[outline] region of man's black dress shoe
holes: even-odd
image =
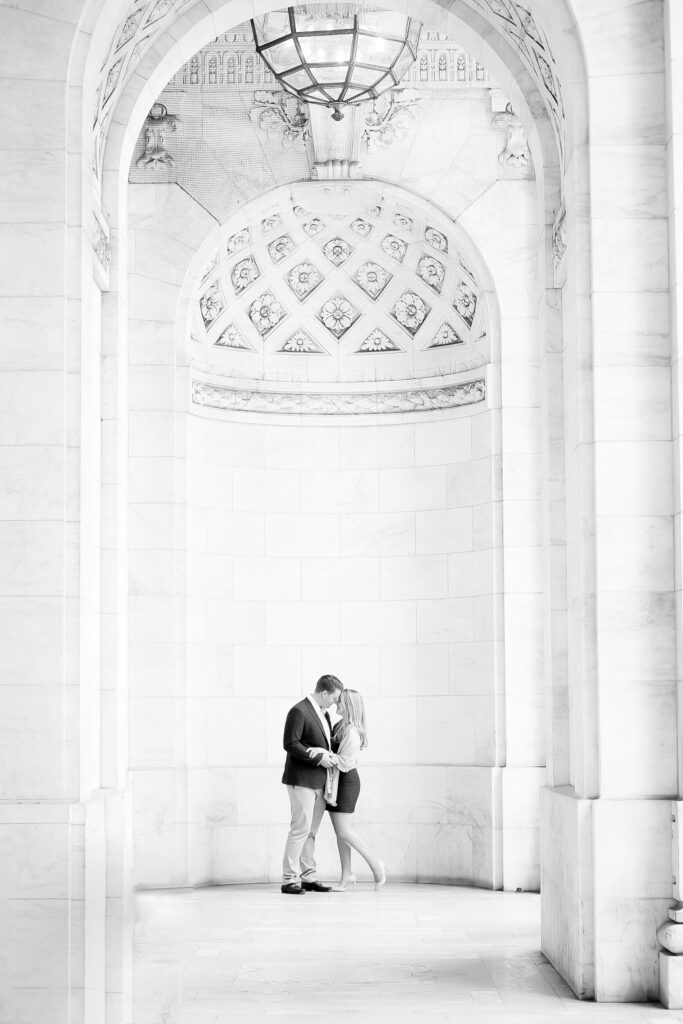
[[[301,882],[302,889],[306,891],[325,892],[331,891],[331,887],[323,885],[317,881],[313,881],[311,882]]]
[[[299,885],[295,883],[289,883],[281,885],[281,892],[285,894],[304,894],[304,889]]]

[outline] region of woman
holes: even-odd
[[[341,718],[335,725],[332,739],[334,768],[328,769],[328,783],[325,793],[327,805],[336,835],[341,864],[341,876],[339,884],[333,891],[343,891],[355,885],[356,879],[351,870],[352,849],[356,850],[365,860],[373,873],[376,891],[386,884],[387,875],[384,863],[375,857],[352,827],[353,817],[360,790],[360,780],[356,766],[360,751],[368,747],[363,698],[357,691],[344,689],[337,704],[337,711]],[[314,756],[321,748],[311,748],[308,756]]]

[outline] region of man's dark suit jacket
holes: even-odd
[[[331,749],[323,726],[310,701],[306,698],[290,709],[287,716],[284,729],[283,746],[287,754],[282,783],[314,789],[323,789],[326,784],[326,769],[320,766],[322,753],[311,759],[306,752],[308,747],[322,747]]]

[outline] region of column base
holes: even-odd
[[[542,950],[579,998],[607,1002],[655,1002],[659,996],[659,946],[656,929],[666,916],[671,900],[671,804],[669,799],[579,799],[570,788],[544,789],[542,797],[541,834]]]
[[[670,953],[662,950],[659,955],[659,1000],[664,1007],[670,1009],[683,1009],[683,956]]]

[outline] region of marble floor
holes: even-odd
[[[607,1024],[683,1022],[683,1011],[666,1011],[655,1005],[596,1004],[578,1001],[539,951],[539,896],[444,886],[391,884],[379,893],[359,883],[356,892],[281,896],[278,886],[255,885],[138,893],[138,916],[135,969],[135,1024],[253,1024],[258,1020],[278,1022],[324,1021],[385,1024],[403,1019],[435,1024]]]

